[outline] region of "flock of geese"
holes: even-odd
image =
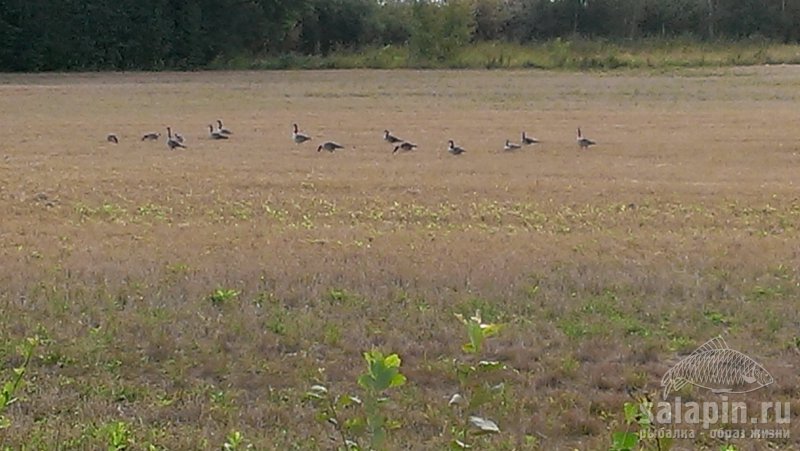
[[[416,149],[417,145],[409,141],[392,135],[389,130],[384,130],[384,140],[394,146],[393,155],[399,151],[407,152]],[[509,139],[505,140],[504,151],[515,151],[523,147],[542,143],[538,139],[529,136],[523,130],[520,143],[513,142]],[[228,140],[234,133],[224,127],[221,120],[216,120],[217,128],[209,123],[209,138],[213,140]],[[167,133],[166,144],[169,149],[186,148],[185,139],[181,134],[172,131],[171,127],[166,127]],[[313,140],[311,136],[300,131],[299,126],[295,123],[293,127],[292,137],[294,144],[301,144]],[[325,141],[316,148],[318,152],[325,150],[329,152],[334,152],[345,147],[333,141]],[[583,136],[580,127],[577,127],[577,145],[584,150],[597,143]],[[457,145],[453,140],[449,140],[447,150],[451,155],[461,155],[467,151],[463,148]],[[141,141],[156,141],[162,136],[158,132],[149,132],[142,136]],[[107,135],[107,141],[115,144],[119,143],[119,138],[114,134]]]

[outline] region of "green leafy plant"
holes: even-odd
[[[230,289],[217,288],[208,298],[212,304],[216,306],[220,306],[230,302],[238,297],[240,293],[236,290]]]
[[[243,434],[239,431],[232,431],[226,436],[226,441],[223,445],[223,451],[236,451],[246,449],[253,449],[252,444],[244,444],[245,439]]]
[[[106,448],[110,451],[122,451],[128,449],[129,446],[133,444],[133,440],[131,438],[131,432],[128,424],[122,421],[118,421],[107,424],[103,429],[106,436],[108,446]]]
[[[488,338],[495,336],[502,330],[503,324],[484,323],[478,309],[473,317],[467,318],[460,314],[455,315],[465,325],[467,336],[469,341],[462,346],[463,351],[467,353],[469,357],[463,361],[454,360],[455,371],[458,377],[460,392],[451,396],[449,403],[458,417],[456,424],[453,428],[454,439],[451,443],[451,449],[464,449],[473,447],[472,438],[476,437],[500,433],[500,427],[492,420],[476,414],[481,411],[487,406],[493,403],[505,390],[504,382],[494,383],[490,382],[490,374],[509,369],[506,365],[496,361],[479,360],[484,344]]]
[[[364,391],[363,398],[348,394],[338,395],[331,394],[324,384],[314,384],[306,394],[306,398],[314,403],[317,409],[319,420],[331,424],[337,432],[344,450],[383,449],[388,430],[398,427],[397,423],[388,419],[381,407],[389,400],[386,396],[388,390],[402,386],[406,383],[406,377],[400,372],[401,360],[397,354],[384,355],[381,351],[375,350],[363,353],[367,365],[367,371],[358,378],[357,383]],[[365,448],[361,446],[356,438],[359,435],[367,435],[369,445]],[[351,409],[359,409],[360,411],[347,414]]]
[[[359,378],[358,383],[366,392],[365,400],[366,420],[367,429],[371,437],[371,448],[375,449],[381,447],[385,439],[387,424],[387,420],[378,406],[387,400],[383,396],[388,389],[399,387],[405,384],[406,378],[400,371],[401,360],[397,354],[385,356],[379,351],[374,350],[363,354],[369,370]]]
[[[612,431],[610,451],[667,451],[672,449],[673,439],[667,438],[668,434],[660,433],[664,429],[657,426],[653,421],[653,409],[654,405],[649,396],[643,395],[634,402],[626,402],[623,407],[623,412],[625,427],[623,431]],[[725,444],[719,447],[720,451],[737,451],[736,447],[731,444]]]
[[[5,382],[0,390],[0,429],[4,429],[11,425],[11,421],[3,414],[10,406],[18,401],[16,393],[22,386],[24,377],[36,347],[41,343],[38,337],[34,337],[26,339],[21,346],[19,352],[23,357],[23,361],[21,365],[13,369],[13,377],[9,380]]]
[[[672,439],[662,437],[657,433],[658,429],[652,420],[653,416],[653,403],[646,395],[633,402],[626,402],[623,407],[625,430],[612,432],[610,451],[619,451],[650,450],[663,451],[671,449]]]

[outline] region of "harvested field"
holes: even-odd
[[[356,380],[365,368],[362,353],[373,348],[400,355],[407,384],[391,390],[385,411],[398,425],[388,436],[387,449],[446,449],[460,424],[447,400],[460,389],[452,360],[467,361],[464,326],[453,315],[482,311],[484,321],[505,324],[479,357],[509,366],[490,380],[504,383],[495,400],[475,412],[496,422],[502,433],[474,440],[476,449],[608,449],[613,431],[625,430],[622,405],[646,393],[658,400],[662,375],[682,357],[716,335],[765,366],[775,383],[734,400],[791,402],[791,438],[729,440],[741,449],[799,448],[800,350],[800,170],[800,68],[787,66],[670,73],[575,74],[527,71],[378,71],[103,74],[0,76],[0,102],[6,132],[0,148],[0,281],[2,382],[21,361],[16,347],[27,337],[41,337],[17,401],[5,412],[10,422],[0,444],[18,449],[99,449],[121,434],[130,449],[220,449],[234,430],[257,449],[334,449],[339,438],[333,426],[316,421],[316,410],[303,397],[311,385],[322,381],[334,393],[360,393]],[[717,449],[726,442],[699,428],[695,440],[678,442],[677,449]],[[385,128],[419,145],[416,151],[395,154],[381,136]],[[506,137],[518,142],[523,129],[544,142],[511,154],[502,150]],[[187,136],[188,149],[170,152],[162,139],[167,125]],[[207,140],[207,125],[219,118],[235,133],[227,142]],[[714,400],[718,395],[690,386],[679,392],[684,400]],[[577,126],[599,144],[582,153],[574,141]],[[315,140],[296,146],[290,138],[294,122]],[[347,147],[336,153],[315,151],[325,139]],[[468,150],[458,158],[446,152],[448,138]],[[143,132],[161,131],[158,142],[141,142]],[[106,143],[107,133],[117,134],[120,144]]]

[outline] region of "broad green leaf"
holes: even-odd
[[[637,421],[637,418],[640,412],[639,405],[634,403],[626,402],[624,405],[624,415],[626,424],[631,424]]]
[[[628,432],[614,432],[612,435],[612,442],[611,451],[632,451],[638,445],[639,439],[638,435],[634,433]]]
[[[357,379],[357,383],[363,388],[367,390],[371,390],[373,381],[370,374],[363,374]]]
[[[384,358],[384,365],[389,368],[399,368],[401,364],[401,360],[399,356],[396,354],[392,354]]]
[[[491,400],[492,398],[492,393],[484,387],[480,386],[474,390],[468,404],[467,411],[474,411]]]
[[[401,362],[400,358],[395,354],[385,357],[378,351],[372,351],[364,354],[368,367],[368,373],[361,376],[357,382],[366,389],[376,391],[382,391],[395,386],[405,383],[405,377],[400,377],[399,366]]]
[[[344,424],[345,429],[359,433],[364,430],[366,426],[366,422],[364,418],[360,417],[355,417],[357,418],[352,418],[345,421]]]
[[[495,433],[499,433],[500,431],[499,427],[493,421],[476,416],[470,416],[469,419],[470,424],[479,430],[474,434],[478,435]]]
[[[405,384],[407,380],[406,376],[405,376],[401,374],[395,374],[395,375],[392,379],[390,385],[390,387],[397,387],[401,386]]]
[[[501,324],[482,324],[481,327],[484,339],[488,338],[493,337],[499,334],[503,327]]]

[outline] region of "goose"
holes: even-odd
[[[583,149],[588,149],[589,146],[597,144],[596,143],[596,142],[582,136],[581,129],[577,127],[577,142],[580,148]]]
[[[540,142],[538,139],[529,137],[527,136],[525,131],[523,131],[522,134],[522,139],[521,141],[523,145],[530,145],[535,144]]]
[[[176,141],[180,143],[184,143],[185,142],[185,138],[180,134],[176,132],[174,135]]]
[[[293,131],[292,136],[293,140],[296,144],[300,144],[307,141],[313,139],[309,136],[300,132],[298,126],[295,122],[295,124],[293,124]]]
[[[118,137],[114,134],[109,134],[107,137],[107,141],[112,143],[117,144],[119,143]]]
[[[214,130],[213,126],[209,124],[208,126],[210,133],[210,138],[215,140],[228,139],[229,139],[227,135],[223,134],[220,130]]]
[[[329,141],[327,141],[320,145],[317,150],[318,152],[324,149],[325,150],[331,152],[333,152],[338,149],[342,149],[345,148],[341,145],[337,143]]]
[[[466,150],[460,147],[456,146],[453,140],[449,140],[448,143],[448,150],[451,154],[455,155],[459,155],[465,152],[466,152]]]
[[[397,137],[390,134],[389,130],[384,130],[384,140],[392,144],[396,144],[402,142],[403,142],[403,140]]]
[[[218,132],[223,135],[231,135],[234,133],[229,130],[223,127],[222,121],[218,119],[217,121],[218,127]]]
[[[144,141],[154,141],[159,139],[160,137],[160,133],[154,132],[150,132],[152,133],[147,133],[142,136],[141,140]]]
[[[167,126],[168,135],[166,143],[170,150],[174,150],[176,148],[186,148],[186,146],[176,140],[172,135],[171,128]]]
[[[418,145],[408,142],[403,142],[398,145],[396,145],[393,151],[393,153],[395,153],[399,151],[397,150],[409,151],[414,150],[417,146]]]
[[[512,151],[517,150],[521,148],[521,144],[512,143],[507,139],[505,143],[504,150],[508,151]]]

